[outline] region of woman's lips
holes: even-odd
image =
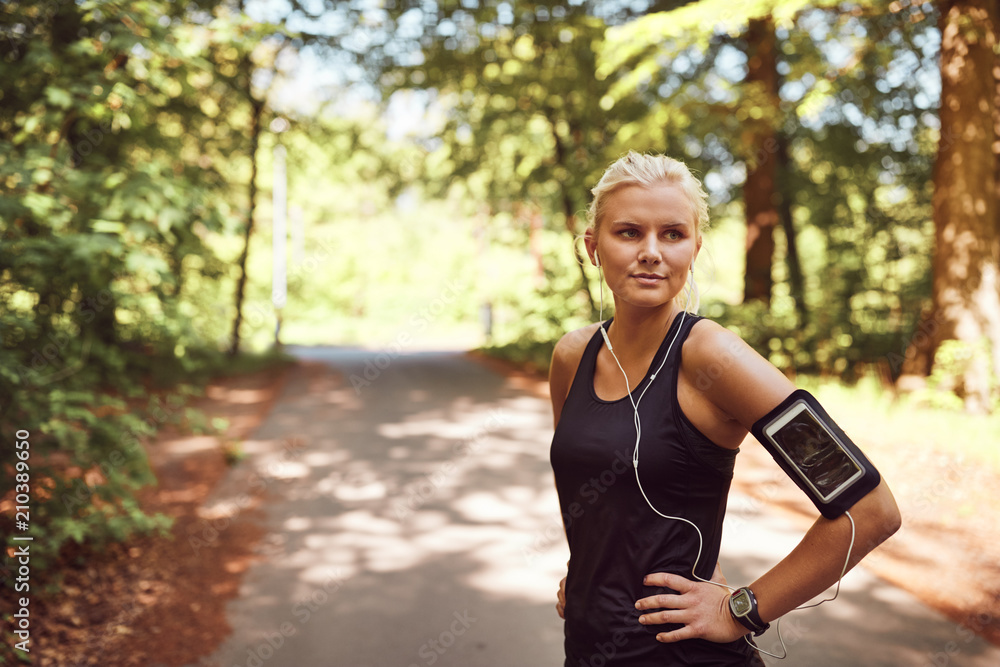
[[[636,280],[640,285],[654,286],[658,285],[660,281],[665,280],[665,276],[661,276],[654,274],[632,274],[632,278]]]

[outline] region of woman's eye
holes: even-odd
[[[626,229],[621,232],[623,237],[628,238],[636,238],[637,234],[636,230],[632,229]]]

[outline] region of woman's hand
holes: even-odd
[[[565,586],[567,578],[564,576],[560,582],[557,594],[558,602],[557,600],[556,609],[560,617],[561,618],[565,619],[564,610],[565,612]]]
[[[675,590],[678,594],[660,594],[640,599],[636,604],[636,608],[643,611],[660,609],[665,610],[645,613],[639,619],[641,624],[650,625],[670,623],[684,626],[673,631],[660,633],[655,637],[658,641],[669,643],[692,638],[701,638],[717,643],[733,641],[746,634],[748,630],[732,618],[729,609],[729,591],[724,586],[726,582],[718,563],[711,581],[721,585],[692,581],[678,575],[666,573],[655,573],[647,575],[644,580],[644,585],[667,587]]]

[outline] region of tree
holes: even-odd
[[[629,68],[638,74],[622,81],[633,86],[640,78],[661,95],[659,108],[687,118],[669,148],[700,169],[716,204],[714,215],[761,210],[780,222],[785,234],[776,234],[773,259],[759,275],[774,282],[770,301],[736,306],[736,293],[723,303],[707,302],[707,314],[737,328],[779,367],[852,375],[861,361],[876,362],[898,375],[906,341],[917,328],[917,314],[929,298],[930,169],[936,125],[934,91],[923,82],[936,74],[935,23],[926,6],[874,0],[845,4],[777,0],[743,3],[703,0],[671,12],[647,15],[609,32],[601,60],[601,69]],[[753,63],[754,42],[760,41],[752,27],[773,25],[777,76]],[[775,163],[775,189],[753,185],[765,163]],[[653,112],[642,123],[651,128],[634,136],[651,136],[661,116]]]
[[[772,19],[768,17],[750,19],[745,37],[748,48],[746,84],[747,94],[754,97],[756,114],[752,115],[745,133],[752,135],[742,140],[745,144],[757,149],[748,161],[746,178],[743,188],[743,194],[747,227],[747,245],[744,290],[744,301],[758,300],[770,305],[772,286],[772,265],[775,243],[773,235],[779,219],[776,182],[778,141],[775,128],[780,126],[778,98],[777,45]]]
[[[0,7],[0,73],[5,83],[0,115],[0,180],[6,185],[0,205],[0,430],[31,429],[33,471],[46,490],[31,510],[40,559],[51,558],[66,541],[122,539],[135,529],[163,528],[164,521],[144,514],[133,499],[134,488],[153,480],[140,441],[168,421],[179,422],[186,416],[175,401],[165,406],[158,391],[197,369],[204,369],[215,350],[193,323],[206,318],[225,268],[212,245],[224,234],[232,197],[228,158],[239,144],[238,124],[206,53],[214,2],[178,3],[144,0],[107,0],[100,2],[8,2]],[[13,449],[0,452],[0,499],[13,491]]]
[[[991,409],[1000,373],[1000,208],[997,197],[1000,145],[998,91],[1000,61],[997,52],[1000,29],[1000,7],[995,0],[947,0],[941,3],[940,31],[942,39],[941,56],[942,97],[940,110],[941,134],[934,169],[933,209],[935,232],[933,298],[934,347],[939,350],[945,341],[957,341],[964,346],[956,373],[956,391],[963,397],[967,411],[985,412]]]
[[[239,351],[243,318],[243,307],[247,276],[247,263],[255,221],[257,201],[258,153],[260,141],[262,120],[265,111],[266,101],[264,93],[255,90],[253,80],[259,66],[253,59],[255,48],[260,46],[260,39],[245,42],[241,41],[235,43],[245,49],[240,56],[234,93],[244,98],[249,107],[248,147],[247,152],[251,166],[248,185],[246,215],[246,219],[243,236],[243,246],[236,267],[238,274],[235,295],[235,314],[233,322],[229,352],[230,357],[236,355]],[[243,24],[243,32],[251,32],[250,22],[245,15],[244,1],[240,0],[239,23]]]
[[[398,36],[393,40],[373,45],[363,59],[380,78],[386,97],[405,89],[429,90],[435,103],[448,114],[442,129],[432,141],[441,141],[437,174],[424,172],[425,180],[432,182],[440,175],[441,193],[458,182],[494,212],[516,210],[522,202],[541,212],[546,225],[575,237],[583,231],[579,217],[589,203],[588,191],[608,163],[623,152],[622,131],[647,111],[647,101],[636,95],[608,96],[624,73],[598,72],[597,54],[608,25],[635,15],[624,5],[615,7],[595,2],[568,4],[557,2],[503,3],[481,2],[401,2],[388,8],[378,34]],[[578,275],[578,293],[584,294],[591,318],[598,313],[584,261],[578,256],[577,266],[568,268]],[[552,257],[547,257],[548,271],[563,272]],[[529,233],[530,213],[524,225],[525,240]],[[679,3],[665,1],[655,6],[671,7]]]

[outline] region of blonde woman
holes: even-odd
[[[821,516],[789,555],[745,588],[733,592],[717,566],[723,521],[736,453],[753,425],[789,398],[796,388],[785,376],[730,331],[695,314],[698,298],[692,274],[709,216],[704,189],[684,164],[669,157],[629,153],[611,166],[594,189],[584,241],[590,260],[597,266],[614,299],[614,318],[564,335],[555,348],[549,375],[555,426],[551,457],[571,557],[558,593],[557,611],[565,620],[565,667],[704,665],[762,665],[756,649],[745,638],[827,589],[899,526],[900,515],[887,485],[877,477],[847,515],[831,519]]]

